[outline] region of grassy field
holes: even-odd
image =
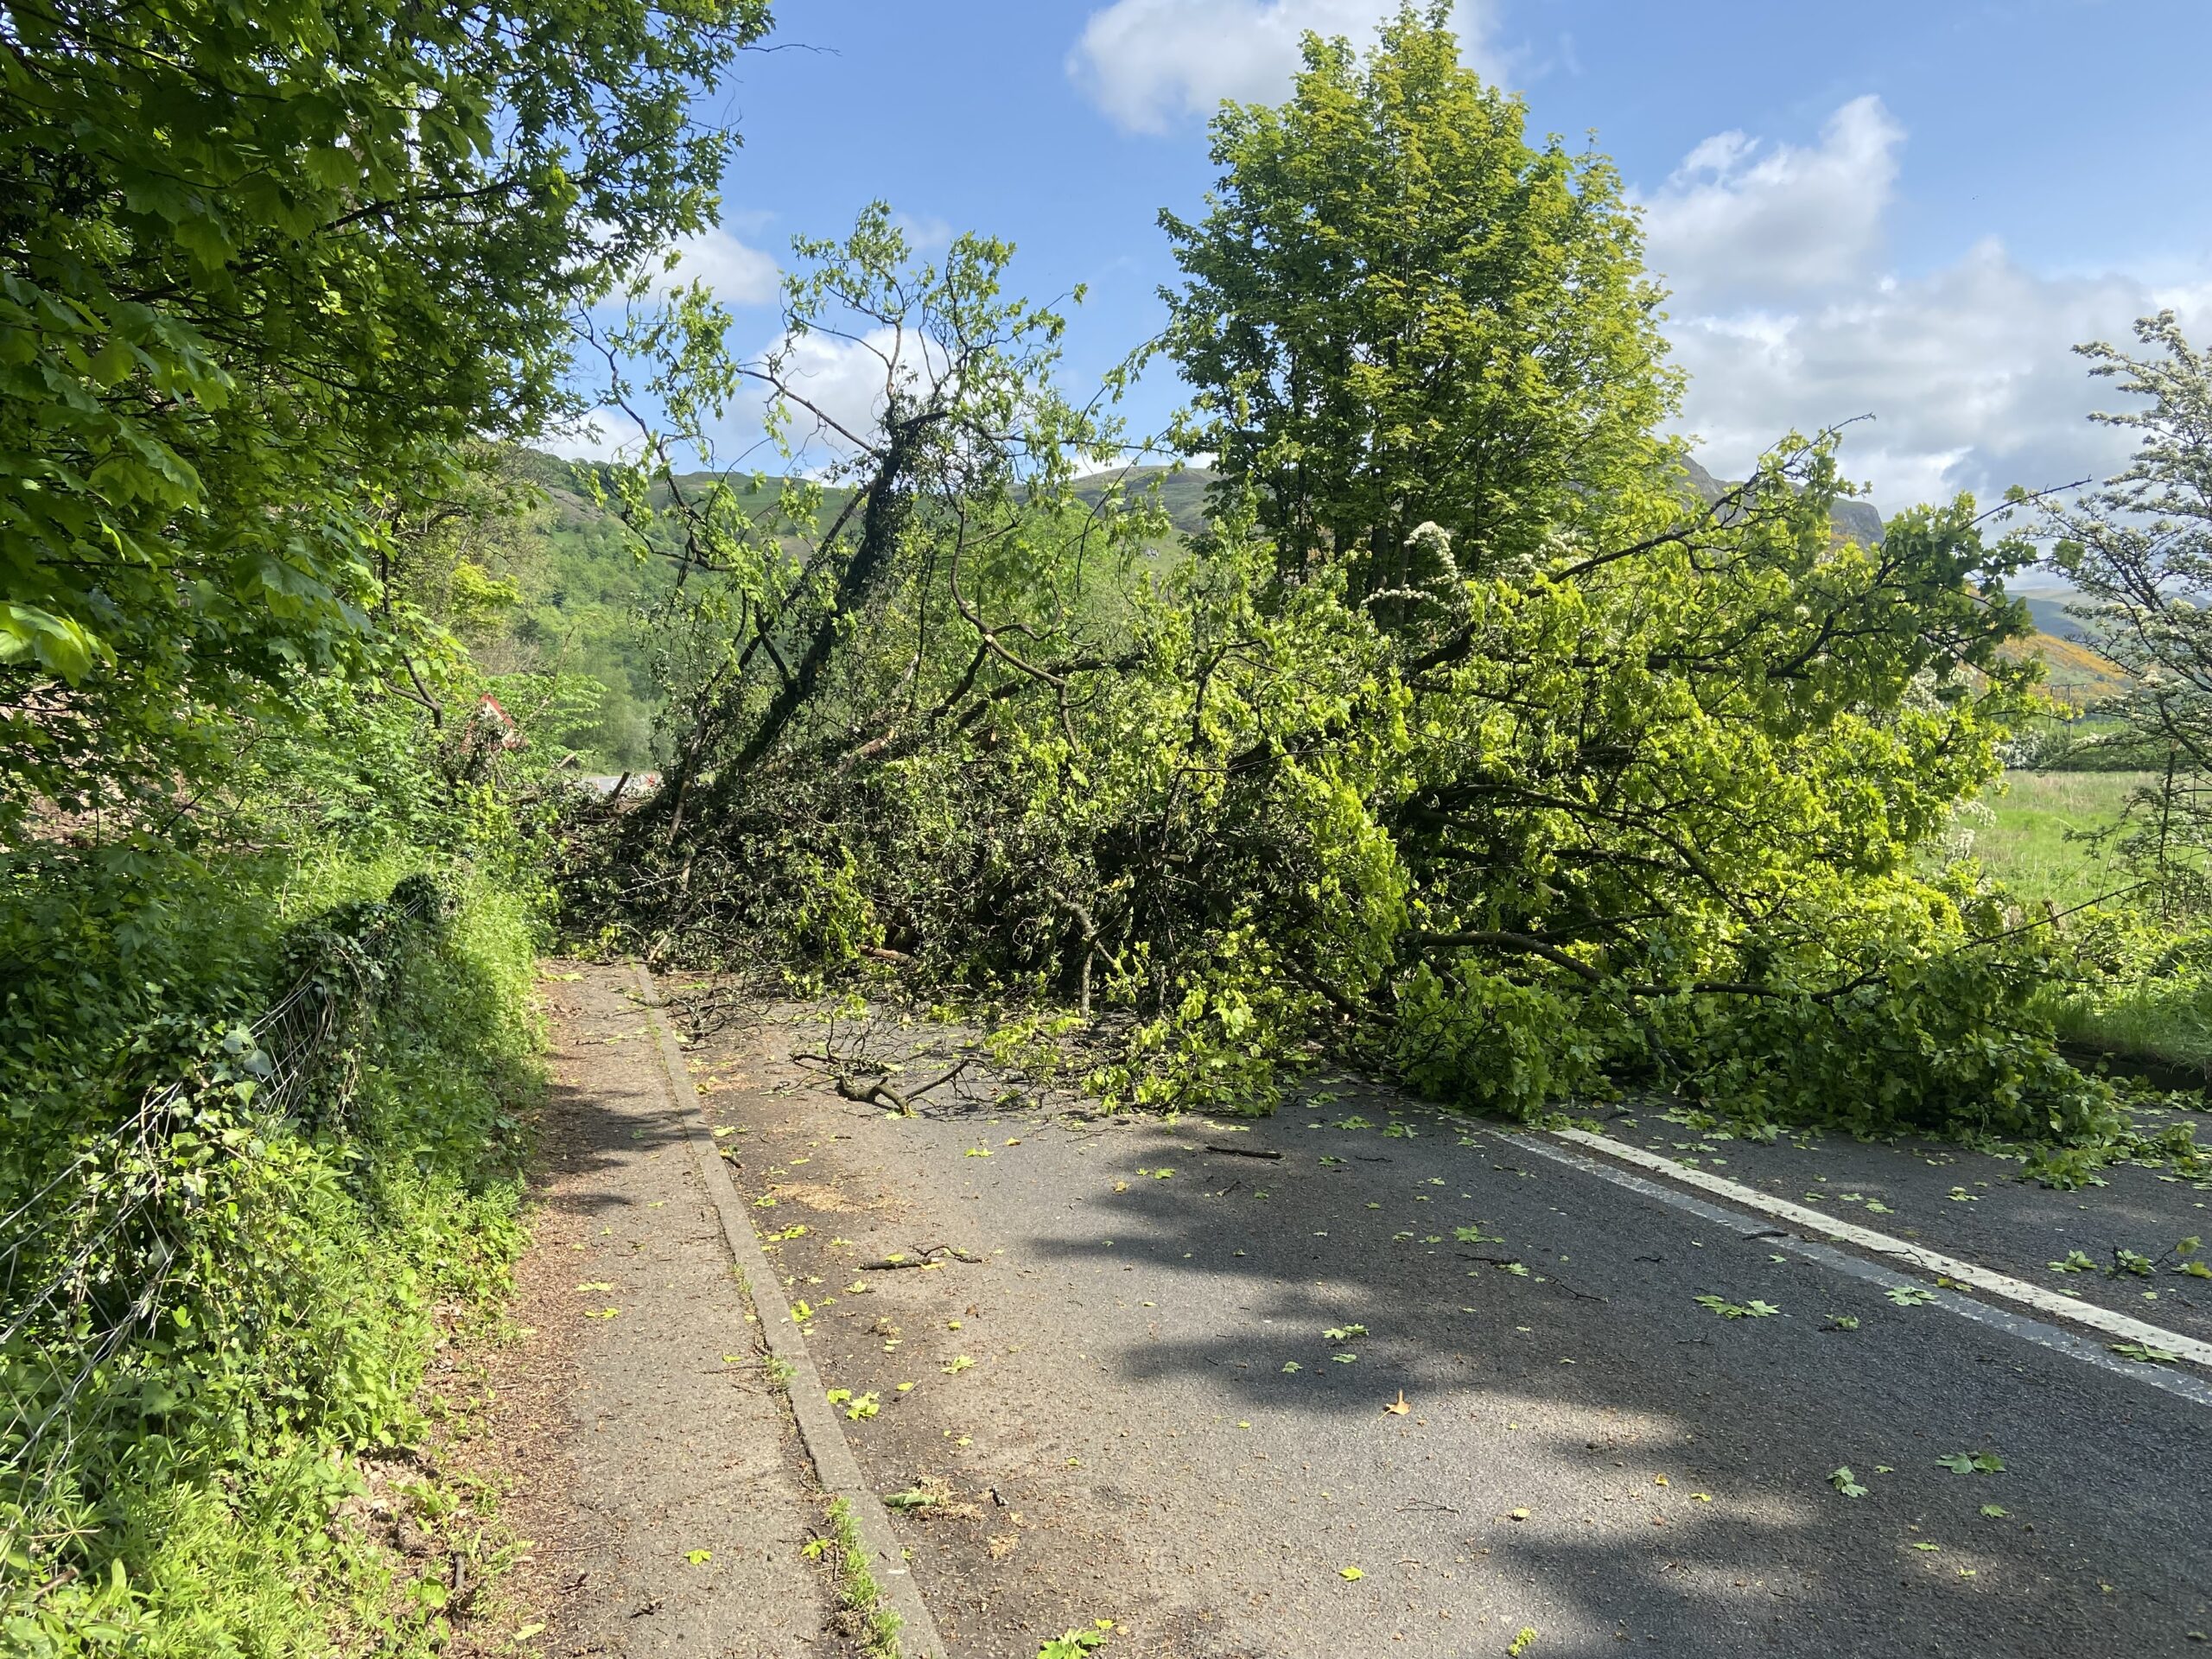
[[[2126,878],[2118,871],[2109,843],[2097,844],[2081,838],[2117,825],[2130,795],[2153,776],[2138,772],[2009,772],[1983,797],[1987,819],[1973,811],[1961,820],[1961,830],[1972,836],[1965,849],[1980,861],[1990,874],[2028,894],[2069,906],[2085,903],[2126,886]]]
[[[2110,843],[2097,844],[2082,837],[2117,824],[2133,791],[2156,776],[2142,772],[2010,772],[1984,799],[1986,815],[1970,808],[1951,847],[1979,858],[1986,869],[2024,895],[2070,907],[2121,892],[2129,885],[2113,856]],[[2117,1071],[2138,1066],[2161,1088],[2199,1088],[2212,1073],[2212,983],[2202,969],[2145,960],[2094,993],[2070,996],[2056,1013],[2059,1034],[2080,1055],[2110,1057]]]

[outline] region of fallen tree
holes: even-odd
[[[1605,168],[1523,143],[1516,105],[1479,92],[1438,24],[1408,16],[1367,65],[1316,42],[1293,105],[1223,118],[1216,221],[1176,232],[1197,262],[1169,338],[1202,397],[1179,441],[1224,459],[1210,533],[1168,548],[1157,508],[1115,491],[1086,504],[1077,475],[1118,455],[1116,428],[1053,390],[1059,317],[1001,297],[1002,245],[963,238],[938,266],[912,265],[880,208],[791,285],[783,346],[758,365],[793,452],[827,435],[828,474],[747,518],[740,483],[679,491],[672,458],[704,431],[655,435],[616,499],[648,547],[702,573],[671,651],[681,679],[670,789],[605,831],[575,889],[584,905],[620,914],[649,950],[694,959],[839,965],[889,953],[917,983],[1073,1007],[1103,1046],[1090,1084],[1109,1098],[1242,1109],[1266,1103],[1282,1065],[1337,1052],[1457,1099],[1527,1113],[1637,1078],[1745,1111],[2050,1137],[2093,1137],[2113,1126],[2112,1093],[2056,1055],[2040,1001],[2066,965],[2056,941],[1964,873],[1927,875],[1917,854],[1957,802],[1987,780],[2033,673],[1999,652],[2028,625],[2002,585],[2030,550],[1987,540],[1970,500],[1902,513],[1875,547],[1834,535],[1838,435],[1785,439],[1742,485],[1702,502],[1656,429],[1674,402],[1630,214]],[[1395,214],[1336,224],[1329,169],[1423,147],[1462,184],[1394,198]],[[816,404],[795,368],[825,336],[880,363],[882,390],[865,423]],[[691,358],[719,327],[702,295],[657,326]],[[1300,120],[1349,101],[1386,126],[1327,155],[1346,124]],[[1315,330],[1316,296],[1373,294],[1386,298]],[[1509,454],[1527,463],[1509,501],[1484,469]],[[1580,305],[1535,304],[1568,270]]]

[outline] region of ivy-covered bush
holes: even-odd
[[[526,1011],[535,928],[527,902],[469,869],[407,851],[375,860],[327,851],[319,857],[153,858],[24,877],[0,908],[0,1088],[10,1119],[0,1179],[8,1269],[0,1346],[0,1625],[11,1651],[248,1654],[321,1650],[346,1618],[378,1620],[396,1648],[432,1636],[433,1610],[387,1605],[382,1568],[333,1527],[334,1505],[359,1484],[354,1459],[410,1443],[435,1306],[485,1306],[518,1246],[519,1162],[537,1038]],[[60,906],[86,923],[67,962],[26,955]],[[310,1041],[289,1040],[270,1007],[327,1010]]]

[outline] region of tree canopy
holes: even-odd
[[[1747,1109],[1997,1128],[2101,1122],[2109,1095],[2061,1061],[2032,1016],[2048,942],[2014,931],[1971,873],[1929,870],[1919,849],[1986,779],[2032,673],[1999,652],[2026,621],[2002,584],[2029,550],[1985,540],[1969,500],[1901,514],[1872,547],[1835,533],[1838,438],[1783,436],[1752,478],[1706,503],[1688,492],[1660,425],[1673,399],[1630,212],[1605,161],[1524,144],[1518,108],[1473,79],[1440,17],[1406,11],[1368,59],[1316,39],[1289,104],[1224,113],[1214,215],[1175,232],[1190,271],[1167,340],[1205,397],[1184,442],[1219,453],[1212,527],[1172,555],[1142,500],[1081,501],[1071,477],[1111,454],[1116,432],[1056,386],[1058,321],[1000,297],[1007,249],[963,238],[940,265],[914,264],[879,208],[791,279],[785,340],[829,327],[879,353],[885,387],[868,430],[843,427],[836,512],[797,487],[777,515],[732,516],[736,485],[678,502],[685,556],[705,572],[682,625],[700,654],[669,737],[680,766],[664,798],[623,822],[580,896],[628,916],[652,951],[894,959],[934,983],[1070,1001],[1093,1020],[1096,1086],[1113,1097],[1251,1107],[1300,1056],[1338,1052],[1450,1096],[1525,1113],[1636,1077]],[[746,377],[764,380],[789,418],[816,416],[778,365],[717,358],[696,295],[636,338],[659,345],[671,408],[704,410]],[[635,518],[676,493],[665,433],[620,494]]]
[[[187,0],[152,7],[40,0],[8,8],[0,62],[0,825],[42,802],[82,811],[137,787],[166,788],[239,710],[301,676],[366,664],[398,621],[388,557],[406,507],[450,489],[465,442],[539,431],[564,410],[563,368],[573,315],[639,260],[708,219],[730,136],[693,123],[690,101],[766,23],[763,0],[448,6]]]
[[[1538,556],[1549,540],[1598,530],[1620,495],[1660,467],[1659,422],[1674,410],[1680,385],[1656,326],[1661,292],[1643,272],[1639,220],[1606,156],[1526,138],[1526,107],[1462,65],[1444,6],[1404,7],[1365,57],[1344,41],[1308,36],[1292,98],[1281,106],[1228,105],[1214,123],[1211,156],[1222,172],[1202,220],[1160,215],[1187,283],[1163,294],[1172,313],[1164,343],[1199,397],[1182,442],[1192,452],[1215,452],[1227,477],[1254,491],[1258,524],[1292,575],[1325,557],[1346,564],[1362,599],[1436,575],[1444,540],[1414,537],[1424,524],[1442,529],[1457,568],[1472,575]]]
[[[2158,770],[2158,781],[2138,798],[2127,851],[2156,885],[2162,905],[2199,912],[2212,900],[2206,855],[2212,849],[2212,357],[2191,343],[2171,311],[2139,320],[2136,353],[2101,341],[2079,346],[2096,377],[2112,381],[2135,402],[2094,419],[2137,434],[2139,445],[2127,467],[2077,499],[2051,505],[2044,520],[2057,567],[2078,586],[2099,645],[2128,676],[2115,710],[2126,721],[2129,747]]]

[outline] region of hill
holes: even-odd
[[[1077,481],[1074,493],[1094,507],[1116,482],[1132,499],[1154,489],[1177,533],[1186,537],[1198,534],[1207,526],[1206,495],[1217,475],[1206,468],[1193,467],[1174,467],[1160,465],[1141,465],[1099,472]]]
[[[2056,639],[2076,642],[2093,642],[2095,637],[2093,625],[2071,613],[2069,607],[2074,601],[2063,597],[2043,595],[2024,595],[2024,600],[2039,631]]]
[[[590,500],[569,461],[525,449],[514,455],[514,474],[543,492],[544,499],[512,537],[497,573],[515,582],[522,598],[508,614],[502,636],[480,644],[478,654],[494,671],[551,668],[590,677],[607,688],[599,709],[557,733],[556,741],[582,752],[588,766],[613,771],[651,765],[652,727],[662,699],[653,661],[655,639],[645,618],[674,586],[676,570],[667,562],[640,557],[634,538]],[[2120,689],[2118,673],[2092,648],[2090,626],[2067,613],[2064,598],[2037,595],[2026,600],[2039,632],[2014,648],[2044,659],[2048,689],[2063,702],[2083,709]],[[1206,495],[1217,475],[1204,467],[1143,465],[1093,474],[1077,483],[1077,495],[1095,505],[1117,481],[1129,496],[1154,489],[1179,536],[1195,535],[1207,524]],[[1834,509],[1839,537],[1875,545],[1884,535],[1885,518],[1870,502],[1848,499]],[[781,479],[732,479],[746,512],[772,513]],[[1692,459],[1683,469],[1700,499],[1713,501],[1729,487]],[[696,490],[722,479],[715,474],[680,475],[677,486]],[[844,504],[843,489],[825,491],[825,508],[833,513]]]
[[[1861,499],[1844,498],[1834,502],[1830,515],[1833,535],[1869,547],[1878,545],[1885,534],[1884,516],[1872,504]],[[1736,486],[1736,481],[1718,480],[1694,458],[1687,455],[1681,459],[1681,467],[1696,494],[1709,505]]]

